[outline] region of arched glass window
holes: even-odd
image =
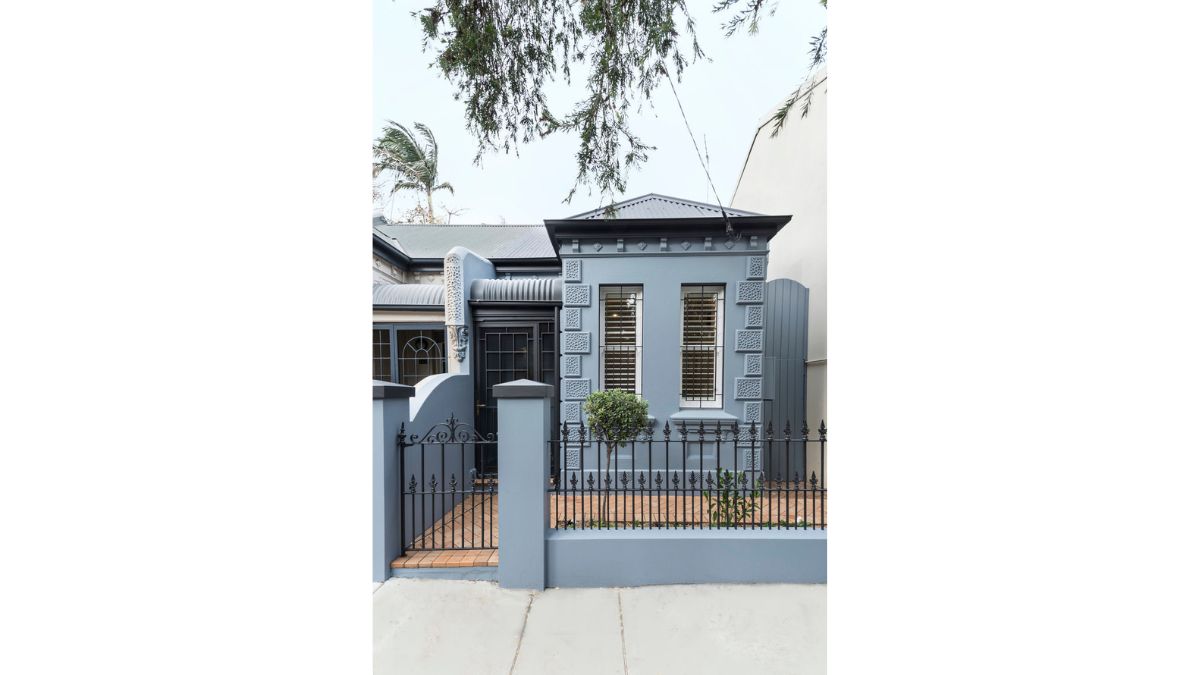
[[[374,379],[414,385],[425,377],[446,372],[445,341],[445,328],[410,329],[404,324],[374,324]]]

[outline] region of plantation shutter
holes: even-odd
[[[639,313],[641,302],[641,287],[609,287],[601,289],[603,320],[603,328],[601,336],[602,376],[604,389],[616,389],[638,393],[638,360],[640,348]]]
[[[699,401],[716,399],[721,343],[720,309],[721,289],[713,287],[694,287],[684,289],[683,306],[682,374],[681,393],[684,400]]]

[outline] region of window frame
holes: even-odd
[[[401,353],[404,346],[398,342],[397,333],[405,331],[441,331],[442,340],[441,344],[442,374],[448,372],[448,353],[449,343],[445,324],[426,322],[405,323],[387,322],[373,322],[373,330],[386,330],[388,335],[390,354],[390,382],[401,383]],[[373,376],[374,374],[374,351],[373,353]]]
[[[643,320],[645,293],[644,284],[601,284],[598,291],[600,319],[599,326],[599,378],[598,389],[607,390],[605,374],[607,346],[606,341],[607,331],[606,298],[612,295],[626,296],[626,289],[634,289],[635,304],[634,369],[634,394],[641,397],[643,393],[642,385],[643,359]]]
[[[679,407],[691,409],[724,409],[723,389],[724,375],[724,355],[726,283],[690,283],[680,285],[680,327],[681,331],[679,341],[680,349],[679,370]],[[687,331],[685,301],[689,291],[696,289],[715,289],[717,293],[715,343],[713,347],[715,353],[714,366],[713,397],[708,399],[687,398],[684,394],[684,354],[686,350],[685,338]]]

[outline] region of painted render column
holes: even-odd
[[[372,574],[374,582],[385,582],[391,575],[391,562],[403,552],[403,537],[400,513],[400,482],[397,437],[402,424],[409,422],[409,400],[416,390],[412,386],[373,380],[373,455],[372,459],[373,531]]]
[[[548,442],[550,438],[552,386],[525,379],[493,386],[493,394],[498,404],[499,542],[500,549],[498,577],[499,585],[504,588],[544,589],[546,580],[546,537],[549,525],[549,499],[547,488],[550,469]]]

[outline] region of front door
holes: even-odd
[[[516,380],[528,379],[549,384],[557,388],[557,333],[553,320],[522,323],[480,324],[475,332],[476,378],[475,426],[478,432],[486,436],[497,432],[497,404],[492,391],[492,386]],[[482,474],[493,474],[497,471],[495,447],[481,444],[477,465]],[[556,418],[557,406],[553,400],[552,407]]]

